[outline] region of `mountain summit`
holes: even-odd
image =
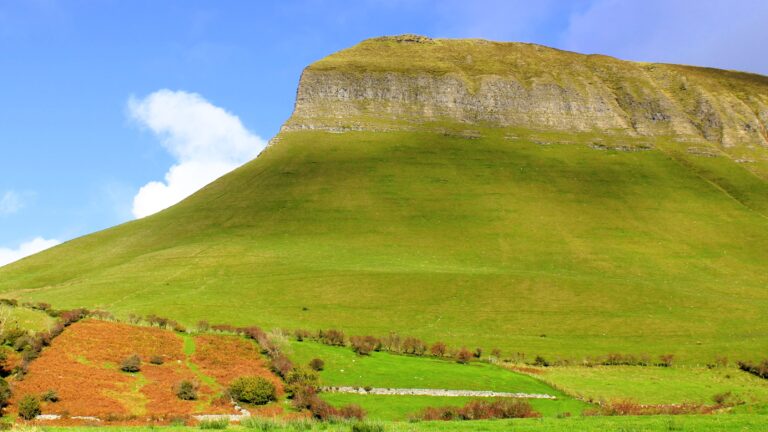
[[[439,39],[408,35],[370,39],[310,65],[301,76],[294,113],[263,154],[177,205],[155,215],[86,236],[0,269],[0,290],[7,296],[52,303],[58,308],[84,306],[122,313],[154,313],[192,324],[198,320],[286,328],[342,328],[351,334],[384,334],[393,331],[460,346],[493,348],[571,359],[614,352],[659,354],[672,352],[687,360],[708,361],[723,353],[740,358],[756,357],[768,347],[768,290],[768,133],[768,78],[752,74],[686,66],[627,62],[604,56],[576,54],[531,44]]]

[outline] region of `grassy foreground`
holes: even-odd
[[[642,417],[589,417],[556,419],[552,418],[488,421],[397,423],[393,422],[367,422],[368,425],[374,425],[371,431],[395,432],[424,431],[483,431],[494,432],[498,431],[533,432],[602,432],[611,431],[634,432],[662,432],[673,431],[696,432],[742,431],[747,432],[764,430],[768,417],[759,415],[715,415],[711,416],[664,416]],[[298,427],[287,426],[261,430],[277,430],[352,431],[352,424],[314,424],[308,427],[305,423]],[[187,432],[200,429],[191,427],[112,427],[107,429],[112,432],[142,432],[146,431]],[[47,431],[76,432],[93,431],[90,427],[43,427]],[[230,426],[228,430],[255,430],[238,426]]]
[[[551,361],[620,352],[653,355],[674,353],[681,362],[706,363],[723,354],[735,359],[760,357],[768,348],[768,300],[766,263],[768,259],[768,218],[759,210],[768,203],[768,185],[728,158],[703,158],[685,153],[681,144],[659,140],[655,150],[627,152],[589,148],[596,135],[524,135],[524,131],[482,129],[482,138],[472,139],[435,133],[290,132],[254,161],[211,184],[181,204],[153,216],[85,237],[0,269],[0,292],[17,298],[49,302],[58,308],[90,306],[121,313],[158,313],[191,324],[200,319],[268,328],[343,328],[349,334],[383,335],[393,331],[455,346],[501,348],[505,356],[522,351],[529,360],[539,353]]]

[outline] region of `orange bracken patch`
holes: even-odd
[[[203,373],[214,380],[223,388],[239,376],[263,376],[275,383],[279,395],[284,394],[281,380],[269,371],[259,352],[256,344],[241,337],[218,335],[201,335],[195,337],[196,351],[190,359],[185,355],[182,338],[168,330],[95,320],[85,320],[69,326],[29,367],[29,372],[22,381],[11,380],[13,388],[12,407],[26,394],[38,395],[53,389],[60,398],[60,402],[43,404],[42,411],[46,414],[67,414],[71,416],[92,416],[122,422],[150,421],[149,418],[167,418],[197,414],[215,414],[236,413],[228,400],[221,400],[221,387],[200,383],[197,401],[183,401],[176,396],[174,387],[183,380],[199,382]],[[135,353],[142,359],[141,372],[134,374],[123,373],[120,369],[121,361]],[[280,407],[270,406],[255,410],[255,414],[273,415],[281,411]],[[149,362],[156,355],[164,359],[160,366]],[[190,370],[190,362],[196,364],[198,371]]]
[[[260,376],[268,379],[274,383],[279,396],[283,394],[283,382],[269,370],[258,349],[256,344],[241,337],[218,335],[200,335],[195,337],[196,350],[191,359],[200,369],[205,374],[213,378],[223,386],[227,386],[238,377],[247,376]]]

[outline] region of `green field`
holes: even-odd
[[[540,145],[524,139],[507,141],[502,130],[485,130],[486,138],[472,140],[429,133],[356,133],[292,132],[254,161],[215,182],[181,204],[156,215],[89,236],[0,269],[0,290],[18,298],[51,302],[58,308],[81,306],[98,307],[119,313],[160,313],[190,324],[198,320],[288,328],[343,328],[349,333],[382,335],[392,331],[461,346],[500,347],[505,355],[523,351],[530,360],[538,353],[552,360],[620,352],[677,355],[678,361],[704,363],[724,354],[734,359],[759,357],[768,347],[768,321],[762,319],[768,307],[765,264],[768,260],[768,218],[733,197],[744,196],[756,209],[768,202],[768,186],[727,158],[702,160],[668,151],[623,152],[595,150],[585,144]],[[725,194],[716,181],[737,192]]]
[[[768,404],[768,381],[753,376],[733,368],[717,368],[713,369],[681,367],[666,368],[650,367],[610,366],[608,367],[564,367],[548,368],[540,378],[571,394],[586,400],[603,401],[622,399],[630,399],[642,404],[671,404],[687,402],[711,404],[713,395],[730,392],[735,400],[740,400],[748,404]]]
[[[767,420],[766,416],[754,415],[714,415],[710,416],[679,416],[625,417],[586,417],[559,419],[550,418],[491,421],[396,423],[384,422],[372,422],[384,432],[451,431],[475,431],[500,432],[504,431],[527,432],[602,432],[611,431],[634,432],[667,432],[672,431],[695,432],[705,432],[736,431],[750,432],[763,430]],[[299,427],[279,427],[271,430],[299,431],[304,430],[339,432],[347,432],[352,430],[352,423],[334,424],[315,423],[311,428]],[[152,431],[175,432],[189,432],[201,429],[190,427],[113,427],[104,429],[114,432],[139,432]],[[46,427],[41,429],[46,431],[75,432],[90,432],[94,428],[84,427]],[[227,430],[257,430],[231,425]]]
[[[53,324],[55,320],[43,311],[36,310],[24,307],[13,307],[5,305],[0,305],[0,319],[2,320],[4,328],[10,328],[17,327],[35,332],[48,330]]]
[[[535,393],[556,396],[558,400],[529,400],[534,408],[544,416],[554,416],[566,412],[576,415],[589,406],[533,378],[484,363],[459,364],[450,360],[395,355],[383,352],[373,353],[369,356],[358,356],[349,349],[332,347],[310,342],[295,342],[291,344],[293,360],[306,365],[312,358],[321,358],[325,363],[324,370],[320,373],[322,385],[333,386],[404,388],[425,388],[459,390],[487,390],[517,393]],[[366,409],[370,418],[392,420],[407,420],[409,416],[426,407],[463,405],[473,399],[466,397],[449,397],[382,395],[364,395],[323,393],[323,399],[338,406],[354,403]]]

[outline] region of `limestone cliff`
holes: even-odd
[[[310,129],[412,129],[433,122],[455,122],[493,126],[570,131],[593,131],[655,137],[668,136],[681,140],[709,142],[723,146],[768,146],[768,77],[744,73],[686,66],[629,62],[598,55],[583,55],[530,44],[464,40],[435,39],[407,35],[372,39],[328,57],[308,67],[301,76],[294,113],[283,130]]]

